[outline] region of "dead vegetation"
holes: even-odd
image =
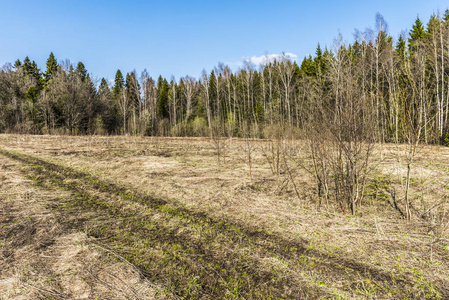
[[[287,157],[279,151],[279,170],[267,161],[267,155],[276,155],[275,143],[262,140],[230,140],[220,145],[220,164],[214,144],[205,139],[110,137],[71,137],[2,135],[0,139],[2,147],[2,198],[2,259],[8,267],[1,273],[0,282],[10,293],[6,298],[82,298],[97,295],[101,298],[145,298],[141,295],[194,298],[402,298],[449,298],[449,244],[446,200],[449,177],[447,166],[448,148],[428,146],[416,160],[410,175],[410,186],[412,221],[407,221],[401,215],[404,205],[401,196],[401,185],[395,151],[384,144],[382,158],[374,151],[375,173],[370,176],[363,201],[354,216],[345,215],[330,201],[321,203],[315,192],[316,185],[307,170],[288,164],[304,145],[296,145]],[[7,194],[25,184],[28,192],[19,195]],[[70,269],[73,276],[81,276],[80,284],[66,285],[77,280],[63,274]],[[44,266],[52,272],[42,277],[35,266]],[[18,270],[13,270],[17,262],[8,261],[6,256],[22,261]],[[22,215],[20,222],[15,221],[14,209]],[[32,205],[33,209],[24,210],[24,205]],[[248,150],[250,146],[251,152],[249,166]]]
[[[97,246],[94,238],[86,236],[83,232],[69,226],[73,219],[62,222],[58,219],[69,217],[68,215],[61,215],[56,208],[60,205],[59,198],[68,197],[69,193],[59,190],[46,190],[35,187],[30,180],[26,180],[20,172],[21,165],[2,156],[0,160],[0,265],[0,299],[96,299],[162,299],[156,296],[158,288],[142,276],[138,270],[112,251]]]

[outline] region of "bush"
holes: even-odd
[[[201,117],[195,117],[191,123],[191,131],[193,136],[207,136],[208,130],[207,122],[205,118]]]

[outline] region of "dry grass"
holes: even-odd
[[[58,191],[47,191],[36,187],[19,172],[20,164],[0,156],[0,267],[0,299],[96,299],[155,299],[157,287],[145,280],[128,262],[117,259],[116,255],[110,251],[93,246],[95,242],[83,233],[69,228],[57,220],[60,216],[54,210],[58,198],[67,196],[68,192]]]
[[[396,191],[399,207],[402,188],[400,177],[404,175],[404,149],[400,149],[401,162],[398,166],[396,146],[384,145],[374,158],[375,169],[365,202],[355,217],[343,215],[331,204],[319,206],[313,192],[314,186],[310,176],[299,168],[295,176],[302,198],[298,199],[284,173],[279,179],[272,174],[262,151],[266,141],[256,141],[251,182],[246,161],[243,140],[226,141],[225,157],[218,164],[213,141],[205,139],[110,137],[72,137],[1,135],[0,140],[2,147],[38,156],[88,173],[109,182],[165,200],[192,213],[205,214],[214,220],[226,220],[237,223],[240,228],[254,228],[264,231],[267,239],[279,239],[279,244],[297,249],[283,252],[260,234],[250,238],[245,235],[249,242],[223,245],[224,241],[241,235],[220,229],[209,236],[217,239],[211,244],[204,228],[190,228],[188,222],[149,211],[145,204],[123,204],[121,199],[113,200],[124,210],[137,214],[141,211],[168,228],[176,229],[176,236],[182,235],[191,240],[205,244],[213,256],[225,258],[239,265],[241,257],[253,261],[253,274],[267,272],[288,286],[303,286],[302,294],[312,298],[327,297],[361,298],[435,297],[449,297],[449,231],[440,202],[447,197],[449,177],[448,161],[449,148],[428,145],[421,150],[412,169],[412,198],[414,217],[411,223],[404,220],[391,203],[391,192]],[[22,268],[29,271],[1,271],[0,283],[18,299],[32,295],[45,295],[57,298],[86,293],[88,285],[94,282],[99,294],[111,292],[136,296],[142,284],[154,294],[154,289],[149,283],[127,273],[137,271],[122,262],[119,266],[109,261],[107,252],[96,249],[85,235],[60,229],[47,220],[53,214],[42,204],[62,193],[59,189],[49,191],[32,186],[25,180],[29,193],[2,197],[2,208],[11,207],[11,199],[31,197],[39,222],[23,223],[22,231],[30,231],[30,226],[47,226],[34,231],[43,235],[58,231],[54,242],[43,250],[26,248],[26,253],[48,253],[48,258],[36,254],[36,265],[50,265],[54,277],[75,280],[61,276],[80,256],[85,258],[84,264],[73,265],[74,274],[82,274],[90,279],[76,285],[79,289],[75,291],[59,279],[54,283],[42,279],[20,283],[34,272],[30,266]],[[16,170],[16,175],[4,172],[0,173],[1,181],[24,180]],[[20,167],[14,160],[1,156],[3,166],[15,170]],[[15,255],[27,262],[33,261],[20,254],[20,246],[11,245]],[[34,215],[15,200],[17,213]],[[1,185],[12,193],[25,183]],[[164,278],[152,278],[153,284],[170,285]],[[13,225],[10,219],[2,220],[2,232]],[[101,198],[109,197],[107,193],[88,188]],[[22,233],[26,246],[35,239]],[[287,289],[283,291],[285,295],[301,294]],[[238,293],[228,293],[228,297],[239,297]],[[112,267],[116,275],[110,277]],[[20,292],[20,288],[32,293]],[[83,251],[91,251],[90,256]]]

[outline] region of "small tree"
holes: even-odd
[[[373,114],[374,108],[366,96],[363,86],[363,66],[353,54],[353,48],[344,46],[339,40],[336,44],[335,58],[331,58],[330,64],[329,80],[332,84],[325,99],[320,99],[316,104],[311,106],[308,125],[309,134],[307,138],[312,164],[311,171],[315,178],[319,197],[323,196],[327,199],[332,189],[336,203],[340,206],[343,212],[350,210],[352,214],[356,213],[357,206],[361,205],[363,199],[365,185],[370,169],[370,158],[374,143],[374,118]]]

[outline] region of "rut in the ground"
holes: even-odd
[[[60,220],[63,224],[67,214],[79,214],[75,221],[64,225],[81,230],[87,229],[88,233],[99,238],[104,246],[111,247],[135,265],[148,277],[163,283],[175,293],[186,298],[234,297],[239,298],[311,298],[332,297],[336,289],[316,282],[310,274],[319,274],[320,278],[331,278],[337,282],[344,282],[338,289],[343,293],[354,289],[353,284],[362,280],[376,296],[402,296],[419,298],[420,294],[408,294],[418,288],[419,283],[412,277],[387,271],[343,257],[330,255],[309,247],[305,240],[284,238],[256,228],[251,228],[235,221],[210,218],[207,213],[193,211],[172,200],[158,199],[124,186],[119,186],[86,173],[32,156],[0,149],[0,153],[31,166],[25,171],[38,185],[48,188],[56,187],[68,190],[73,194],[70,198],[59,199],[59,204],[56,208],[61,214]],[[433,285],[427,283],[422,286],[422,293],[436,292]],[[440,289],[440,293],[444,295],[448,292]]]

